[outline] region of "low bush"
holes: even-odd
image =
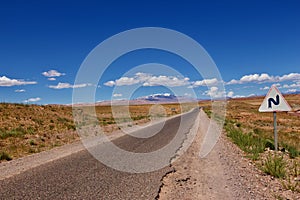
[[[264,152],[265,148],[268,146],[270,146],[270,142],[263,138],[258,137],[254,135],[251,133],[246,133],[248,134],[243,133],[242,129],[238,127],[236,127],[231,124],[227,122],[226,129],[228,137],[230,137],[233,141],[236,144],[244,151],[250,155],[248,156],[254,160],[257,160],[259,156],[260,153]]]
[[[0,152],[0,160],[5,160],[9,161],[12,160],[12,159],[9,154],[8,154],[5,152]]]
[[[283,156],[280,156],[276,154],[273,156],[269,154],[269,155],[266,160],[266,161],[263,162],[262,170],[267,174],[273,176],[277,178],[284,178],[286,175],[286,168],[285,170],[286,164],[284,160],[283,161]]]

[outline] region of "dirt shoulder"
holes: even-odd
[[[213,199],[275,199],[283,196],[286,199],[299,199],[300,197],[298,194],[291,191],[283,191],[280,182],[269,176],[267,176],[259,170],[257,168],[251,160],[245,157],[244,153],[227,138],[224,132],[221,136],[213,151],[206,157],[202,159],[199,158],[199,152],[205,129],[201,128],[199,130],[196,137],[188,151],[175,162],[172,165],[174,171],[166,175],[163,180],[163,184],[158,199]],[[201,125],[206,126],[209,120],[206,116],[202,115],[201,120]]]

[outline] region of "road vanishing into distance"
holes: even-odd
[[[157,199],[162,182],[162,177],[172,170],[170,165],[156,171],[145,173],[129,173],[115,170],[103,164],[97,160],[86,150],[82,150],[65,157],[41,165],[0,181],[0,199],[94,199],[126,199],[130,200],[139,199]],[[189,113],[169,119],[165,122],[163,129],[153,136],[148,138],[138,138],[128,135],[120,137],[114,140],[113,143],[124,150],[134,152],[152,152],[165,146],[175,137],[176,133],[181,135],[182,141],[192,127],[200,111],[196,109]],[[138,130],[143,135],[151,134],[151,127],[149,127]],[[184,128],[177,133],[180,122]]]

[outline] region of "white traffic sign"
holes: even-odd
[[[280,92],[274,84],[270,89],[264,100],[259,109],[259,112],[276,112],[287,111],[291,111],[291,108]]]

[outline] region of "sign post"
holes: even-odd
[[[259,109],[259,112],[273,112],[274,128],[274,143],[275,149],[277,152],[278,148],[278,144],[277,125],[277,115],[276,117],[277,112],[280,112],[291,111],[291,108],[282,95],[278,89],[274,84],[270,89],[264,100],[261,105]]]
[[[276,112],[273,112],[273,116],[274,128],[274,144],[275,150],[278,150],[278,140],[277,129],[277,125]]]

